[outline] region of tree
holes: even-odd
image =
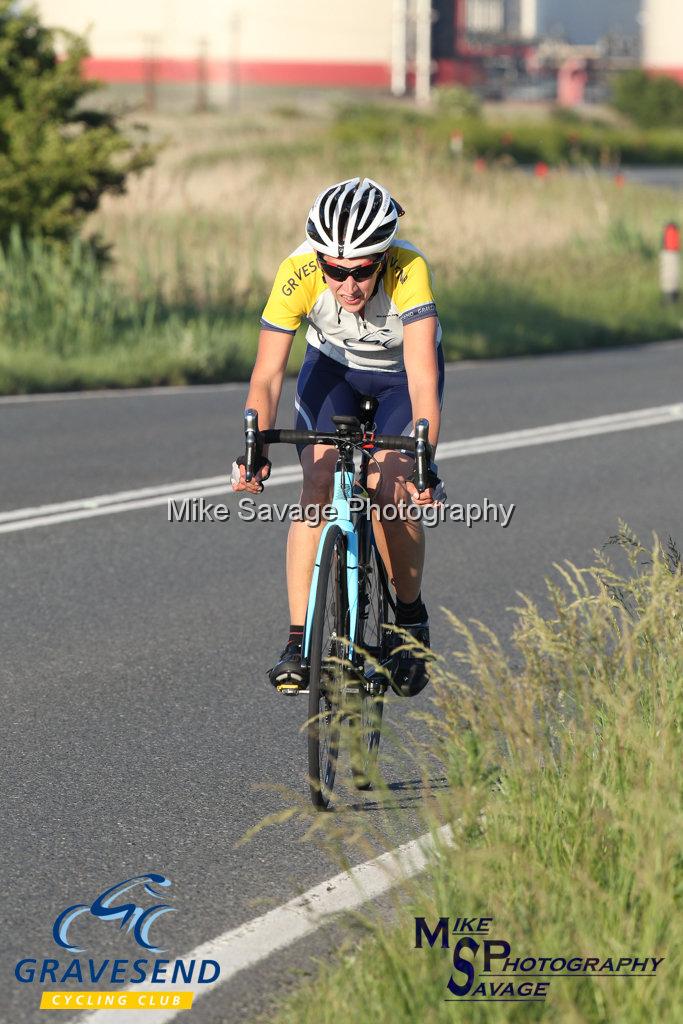
[[[14,0],[0,0],[0,246],[6,242],[12,230],[20,230],[22,237],[40,236],[66,243],[77,232],[87,215],[96,209],[103,193],[124,193],[127,174],[150,165],[154,151],[147,145],[135,145],[123,134],[112,113],[89,109],[83,100],[101,85],[82,78],[81,63],[88,51],[84,40],[70,33],[43,27],[34,11],[18,9]],[[63,41],[63,57],[57,57],[58,41]]]

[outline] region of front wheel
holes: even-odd
[[[309,717],[307,725],[309,780],[312,803],[320,809],[328,809],[331,803],[338,762],[344,687],[347,670],[348,602],[346,582],[346,540],[340,527],[332,526],[326,533],[320,561],[314,607],[309,655]]]

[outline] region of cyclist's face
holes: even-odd
[[[356,281],[350,275],[340,282],[334,280],[324,274],[326,284],[341,307],[350,312],[360,312],[372,294],[379,274],[382,270],[378,270],[367,280]],[[369,265],[377,261],[378,257],[347,259],[336,259],[325,255],[325,261],[332,265],[347,268]]]

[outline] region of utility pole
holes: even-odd
[[[406,0],[393,0],[392,41],[391,82],[391,91],[393,95],[399,97],[405,95],[406,91],[407,59],[406,60],[408,4]]]
[[[143,70],[144,83],[143,87],[144,95],[144,110],[154,112],[157,108],[157,70],[156,47],[159,36],[152,34],[144,34],[142,38],[144,47]]]
[[[229,105],[233,110],[238,110],[240,105],[240,71],[239,66],[241,27],[241,12],[236,3],[230,15],[229,26],[228,73]]]
[[[206,112],[208,109],[208,43],[206,37],[201,37],[198,43],[197,72],[197,88],[195,110],[197,112]]]
[[[430,103],[431,83],[431,46],[432,12],[431,0],[416,0],[416,43],[415,66],[415,100],[418,105],[426,106]]]

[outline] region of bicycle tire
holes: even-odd
[[[346,671],[343,662],[347,647],[344,641],[348,634],[348,599],[346,583],[346,543],[343,531],[338,526],[332,526],[325,536],[319,569],[312,624],[309,657],[309,716],[307,724],[307,738],[310,794],[312,802],[318,809],[327,810],[331,804],[338,762],[345,677]]]
[[[351,729],[351,765],[355,787],[360,790],[371,790],[377,771],[383,712],[387,685],[378,675],[369,678],[362,674],[359,687],[350,710],[349,722]],[[388,655],[386,634],[382,627],[388,620],[390,596],[386,570],[374,542],[371,547],[370,563],[366,570],[362,587],[365,607],[359,616],[356,643],[358,647],[370,653],[377,662],[383,663]]]

